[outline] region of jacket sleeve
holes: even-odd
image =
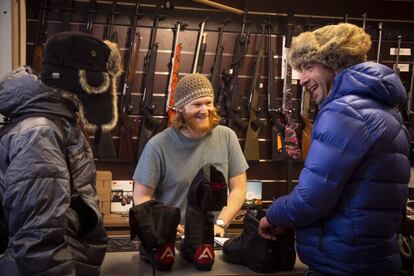
[[[370,132],[362,118],[354,109],[342,102],[333,102],[321,110],[313,130],[311,146],[302,171],[299,177],[299,182],[291,193],[275,200],[267,212],[266,216],[270,224],[293,228],[303,227],[311,224],[328,215],[335,206],[341,196],[344,187],[352,176],[354,171],[373,143]]]
[[[44,120],[44,124],[37,125],[18,134],[11,144],[9,155],[10,163],[5,175],[4,209],[8,218],[8,224],[9,240],[8,247],[4,255],[0,260],[0,267],[17,267],[21,275],[70,275],[74,274],[73,264],[70,262],[71,256],[67,249],[65,238],[65,226],[67,222],[65,213],[70,204],[70,179],[63,148],[64,142],[57,126],[51,125],[46,118],[40,118]]]

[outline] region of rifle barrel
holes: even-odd
[[[379,32],[378,45],[377,55],[376,62],[379,63],[380,61],[381,46],[382,40],[383,23],[381,22],[379,22],[378,25]]]
[[[196,73],[199,56],[201,46],[203,38],[204,30],[205,25],[206,21],[208,18],[205,18],[200,24],[199,36],[198,39],[197,46],[195,54],[194,62],[193,64],[192,73]]]
[[[170,106],[171,93],[172,89],[171,87],[173,79],[174,69],[175,62],[175,58],[177,51],[177,47],[179,39],[179,35],[181,27],[181,22],[178,22],[177,21],[175,30],[176,29],[174,42],[173,49],[173,54],[171,60],[171,64],[170,62],[171,68],[170,73],[168,81],[168,85],[167,98],[165,108],[165,112],[168,113],[168,111],[171,107]]]

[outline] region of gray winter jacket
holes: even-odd
[[[6,251],[0,257],[0,275],[98,275],[106,250],[106,235],[96,193],[95,180],[95,168],[90,148],[76,123],[75,106],[60,95],[65,92],[51,89],[42,83],[31,71],[29,67],[22,67],[0,80],[0,113],[8,117],[17,117],[25,113],[38,112],[59,115],[57,122],[47,117],[30,117],[20,122],[0,139],[0,198],[5,216],[9,241]]]

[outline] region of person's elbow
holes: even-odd
[[[136,205],[143,203],[152,199],[153,197],[154,192],[154,188],[151,187],[138,182],[134,182],[133,201],[135,206]]]

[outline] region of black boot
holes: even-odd
[[[259,209],[249,210],[246,213],[244,220],[244,232],[238,237],[227,240],[223,246],[223,257],[230,262],[241,264],[256,272],[264,273],[287,270],[292,270],[295,262],[296,256],[294,245],[294,238],[293,231],[288,230],[284,233],[278,236],[276,241],[267,240],[262,238],[258,232],[259,221],[265,214],[263,210],[260,207]]]
[[[223,175],[211,165],[206,165],[198,172],[192,183],[187,196],[187,207],[185,215],[185,237],[180,246],[180,254],[187,260],[191,261],[198,270],[205,271],[211,270],[214,263],[215,254],[214,249],[214,216],[210,211],[219,211],[227,202],[227,186]]]
[[[201,211],[191,206],[187,206],[185,219],[185,237],[180,246],[180,253],[182,257],[191,262],[192,262],[197,269],[203,271],[207,271],[211,270],[214,263],[215,254],[213,245],[214,243],[214,215],[210,212]]]
[[[167,206],[158,201],[151,200],[135,206],[130,209],[129,216],[131,239],[133,239],[137,236],[141,240],[140,253],[141,260],[154,264],[152,265],[159,270],[170,270],[175,260],[175,250],[174,246],[176,238],[176,233],[180,218],[180,213],[179,208]]]

